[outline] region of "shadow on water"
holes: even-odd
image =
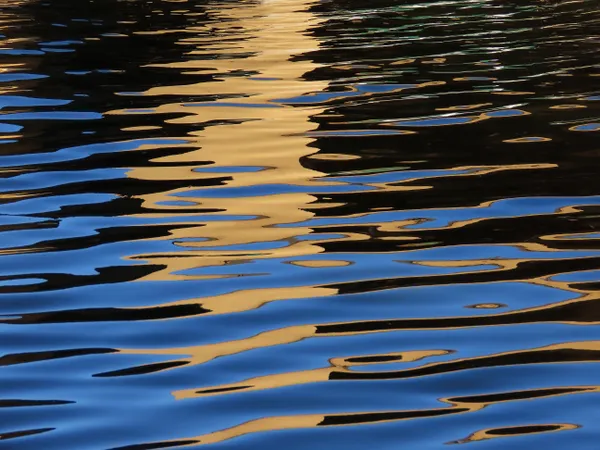
[[[228,0],[0,0],[0,348],[0,442],[19,449],[148,449],[209,446],[213,448],[360,449],[437,448],[460,445],[596,449],[599,437],[594,419],[600,351],[600,205],[598,146],[600,127],[600,8],[593,0],[552,1],[452,0],[448,1]]]

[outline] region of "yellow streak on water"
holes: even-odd
[[[333,372],[350,372],[349,367],[356,366],[361,366],[373,364],[378,364],[378,362],[351,362],[348,360],[354,358],[332,358],[330,361],[331,367],[286,373],[267,375],[253,378],[240,382],[200,389],[190,389],[177,391],[173,392],[174,397],[179,400],[201,396],[214,395],[222,395],[224,392],[210,392],[214,390],[224,390],[244,387],[243,391],[251,391],[277,388],[281,387],[327,381]],[[445,355],[449,353],[447,350],[420,350],[418,351],[408,351],[400,353],[394,353],[375,356],[382,357],[397,358],[399,362],[415,362],[429,357]]]
[[[348,266],[353,263],[349,261],[325,260],[298,260],[296,261],[292,261],[291,264],[302,267],[309,268],[316,268],[337,267],[343,267]]]
[[[254,433],[291,429],[312,428],[323,426],[327,418],[342,418],[350,420],[350,423],[336,425],[338,426],[351,425],[375,422],[380,423],[401,421],[424,416],[422,415],[415,415],[414,417],[398,418],[386,418],[385,413],[368,413],[344,414],[334,415],[318,414],[287,416],[268,417],[250,421],[230,428],[190,438],[186,438],[192,441],[196,440],[200,442],[178,445],[181,447],[212,444],[221,442]],[[440,413],[453,414],[471,412],[479,409],[473,406],[469,406],[469,408],[444,408],[432,409],[424,411],[427,415],[434,417]],[[367,421],[363,420],[363,414],[381,414],[381,418]],[[406,411],[409,413],[419,413],[423,411]],[[397,413],[395,410],[390,413]]]
[[[221,395],[241,390],[250,391],[278,388],[327,381],[332,373],[351,373],[350,367],[360,364],[348,363],[348,358],[336,358],[329,361],[333,366],[309,370],[267,375],[224,385],[207,387],[200,389],[187,389],[173,392],[176,399],[183,399],[211,395]],[[582,342],[572,342],[547,346],[538,348],[499,353],[480,357],[460,358],[449,361],[435,362],[426,364],[419,367],[420,369],[427,368],[442,367],[449,364],[462,363],[468,362],[470,366],[476,367],[478,361],[485,361],[491,358],[511,356],[521,356],[529,354],[534,357],[530,360],[535,362],[535,355],[542,351],[563,350],[587,350],[600,351],[600,341],[586,341]],[[429,350],[425,351],[411,351],[400,353],[404,357],[399,361],[390,362],[412,362],[430,357],[448,355],[450,351],[444,350]],[[470,403],[470,405],[477,404],[478,408],[485,407],[487,403]],[[406,370],[394,372],[399,375],[404,372],[409,372],[413,369],[404,369]],[[395,354],[375,355],[382,357],[394,356]],[[345,333],[334,333],[334,335],[340,335]]]
[[[479,411],[494,404],[518,401],[514,399],[506,400],[501,399],[484,402],[462,402],[457,399],[439,399],[443,402],[451,405],[450,407],[425,410],[379,412],[350,413],[346,414],[315,414],[269,417],[261,418],[222,430],[194,437],[189,439],[196,442],[181,446],[191,446],[211,444],[220,442],[253,433],[288,429],[315,428],[321,426],[335,426],[354,425],[359,423],[388,422],[393,422],[443,414],[461,414]],[[580,386],[574,387],[569,386],[557,388],[568,392],[541,394],[545,397],[553,397],[581,393],[600,392],[600,386]],[[454,443],[462,443],[491,438],[492,429],[474,433],[465,439]],[[557,429],[552,431],[575,429],[578,425],[568,424],[557,424]],[[330,425],[325,421],[329,418],[345,420]],[[403,414],[394,418],[394,414]],[[530,392],[535,395],[536,389]]]
[[[229,341],[206,345],[178,348],[154,349],[121,349],[121,353],[136,354],[169,355],[190,355],[184,359],[188,361],[193,365],[202,364],[220,357],[232,355],[255,349],[298,342],[308,337],[313,337],[316,333],[316,326],[305,325],[303,326],[295,326],[263,332],[252,337],[233,341]]]
[[[579,426],[574,424],[541,424],[529,425],[532,426],[540,426],[548,428],[546,430],[534,432],[528,431],[528,426],[523,426],[511,428],[512,434],[499,434],[497,429],[486,429],[475,432],[463,439],[453,442],[455,444],[461,444],[492,439],[506,437],[553,432],[572,430],[579,428]],[[520,429],[523,432],[519,433]]]
[[[211,37],[188,37],[182,42],[198,46],[190,54],[194,56],[213,51],[224,44],[214,37],[235,29],[244,30],[235,43],[235,52],[245,57],[204,61],[195,59],[167,65],[171,69],[224,74],[223,78],[213,81],[186,85],[153,87],[143,94],[149,96],[187,95],[191,96],[226,95],[236,97],[191,105],[167,102],[156,109],[156,113],[174,113],[181,116],[171,122],[201,125],[211,120],[211,125],[202,130],[192,131],[186,138],[191,151],[155,159],[156,167],[136,167],[129,170],[128,177],[147,180],[197,180],[219,176],[229,177],[224,187],[257,186],[266,182],[302,186],[327,186],[341,183],[317,181],[324,173],[302,167],[299,159],[316,152],[310,145],[314,140],[305,134],[317,127],[310,118],[324,111],[323,107],[305,108],[279,105],[274,100],[325,90],[327,82],[305,80],[302,76],[318,67],[311,61],[290,61],[293,56],[318,49],[318,43],[308,30],[321,22],[308,9],[315,1],[282,0],[275,2],[248,2],[231,7],[216,5],[208,13],[222,18]],[[186,278],[173,273],[191,268],[224,265],[238,259],[248,259],[247,252],[229,252],[225,255],[209,251],[198,251],[202,246],[226,246],[264,242],[287,241],[291,244],[286,247],[252,252],[252,258],[312,255],[323,251],[319,244],[311,241],[298,241],[293,238],[311,233],[308,227],[274,227],[309,220],[314,214],[307,209],[316,199],[313,195],[301,193],[229,198],[209,198],[194,194],[194,189],[179,189],[174,191],[141,195],[145,207],[161,209],[159,202],[177,200],[177,194],[190,193],[185,199],[203,208],[212,208],[223,211],[217,215],[247,216],[250,220],[228,220],[213,222],[174,231],[169,238],[209,238],[208,242],[179,242],[177,247],[189,250],[183,253],[140,255],[130,257],[168,266],[146,277],[142,281]],[[221,174],[196,172],[189,163],[213,161],[215,166],[245,166],[260,167],[267,171]],[[247,76],[227,76],[233,71],[243,71],[268,80],[258,81]],[[214,125],[219,119],[239,120],[243,123]],[[141,215],[148,217],[170,217],[168,212]],[[258,303],[272,299],[267,293],[256,293],[261,299]],[[113,111],[109,114],[127,114],[127,111]],[[310,295],[309,288],[303,288],[304,295]],[[289,296],[294,297],[294,289],[290,289]],[[323,295],[322,291],[311,295]]]
[[[181,356],[189,355],[177,361],[185,360],[193,365],[205,363],[219,357],[241,353],[249,350],[293,343],[313,337],[339,336],[391,332],[396,329],[387,329],[364,331],[317,333],[317,325],[300,325],[266,331],[248,338],[213,344],[188,347],[163,349],[121,349],[123,353]],[[268,292],[267,296],[276,300],[296,294],[298,298],[304,298],[305,292],[300,288],[283,288],[272,292],[268,290],[256,291],[258,297],[248,300],[248,292],[244,291],[197,301],[210,308],[215,308],[214,313],[236,311],[236,307],[246,308],[259,307],[264,297],[258,292]],[[541,312],[564,305],[596,301],[600,299],[600,293],[580,289],[566,282],[556,281],[549,276],[523,280],[521,281],[574,293],[572,299],[541,306],[478,317],[500,318],[505,317],[509,319],[516,314],[523,313]],[[439,261],[419,262],[419,264],[441,267],[467,267],[471,265],[495,265],[502,270],[515,269],[519,263],[530,260],[493,260],[451,261]],[[553,345],[537,349],[503,353],[500,355],[520,354],[534,351],[563,349],[600,350],[600,341],[586,341]],[[439,318],[407,319],[422,322],[422,326],[414,329],[431,329],[430,322],[442,319],[461,319],[465,317],[444,317]],[[319,380],[325,375],[325,368],[315,371],[307,371],[301,378]],[[586,317],[581,317],[574,320],[563,320],[560,322],[575,325],[599,323]],[[453,327],[450,323],[443,329],[464,328],[464,327]],[[343,366],[338,360],[332,360],[332,364]],[[278,384],[282,382],[281,375],[276,375]],[[301,380],[291,375],[289,380]],[[471,358],[471,362],[482,358]],[[226,302],[227,297],[231,299],[231,303]],[[365,324],[373,321],[359,321]],[[321,295],[327,295],[326,291]],[[220,310],[221,300],[223,304]]]

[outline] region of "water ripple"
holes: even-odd
[[[148,449],[208,446],[212,448],[362,449],[437,448],[459,445],[597,449],[595,418],[600,356],[600,199],[596,130],[600,132],[600,7],[591,0],[513,2],[493,0],[395,1],[249,0],[165,1],[153,0],[0,0],[0,331],[1,335],[0,442],[18,449]]]

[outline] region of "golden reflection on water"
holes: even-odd
[[[537,136],[534,136],[530,137],[524,137],[505,140],[502,142],[509,143],[529,143],[544,142],[548,142],[552,140],[551,138],[541,137]]]
[[[225,441],[253,433],[290,429],[311,428],[326,426],[346,426],[362,424],[390,422],[475,412],[500,403],[512,402],[534,398],[555,397],[574,394],[600,392],[600,386],[563,386],[554,388],[525,391],[519,391],[468,398],[448,398],[439,400],[451,407],[422,410],[384,411],[340,414],[313,414],[286,416],[267,417],[254,420],[222,430],[189,438],[189,444],[182,443],[181,447],[211,444]],[[490,439],[496,437],[516,436],[522,434],[549,432],[575,429],[580,426],[573,424],[543,424],[491,429],[478,431],[466,438],[451,442],[455,444]]]
[[[292,343],[300,341],[306,338],[316,336],[316,327],[311,325],[302,325],[266,331],[248,338],[197,346],[177,348],[135,349],[119,349],[121,353],[136,354],[159,355],[169,355],[173,356],[190,355],[176,361],[186,361],[193,365],[197,365],[202,364],[220,357],[233,355],[256,349]]]
[[[462,444],[504,437],[509,437],[522,436],[534,434],[558,432],[578,429],[580,425],[570,424],[532,424],[523,426],[500,428],[491,428],[478,431],[465,438],[449,443],[450,444]]]
[[[331,367],[302,371],[269,375],[248,379],[242,382],[199,389],[190,389],[173,392],[174,397],[179,400],[183,399],[209,395],[220,395],[224,393],[242,390],[249,391],[278,388],[288,386],[327,381],[333,372],[351,372],[351,367],[378,364],[382,362],[400,362],[405,363],[418,361],[427,358],[446,355],[451,352],[447,350],[421,350],[381,355],[358,356],[343,358],[330,358]]]
[[[572,293],[572,299],[534,307],[478,316],[464,316],[402,319],[400,325],[390,327],[385,320],[292,326],[263,332],[248,338],[205,345],[177,348],[133,349],[120,349],[122,353],[170,356],[180,356],[175,361],[183,361],[190,365],[202,364],[220,357],[233,355],[256,349],[289,344],[316,337],[344,336],[398,331],[403,329],[419,330],[469,328],[483,326],[498,326],[532,320],[539,323],[549,320],[574,325],[591,325],[600,323],[599,319],[588,316],[580,316],[580,311],[588,311],[581,307],[569,315],[557,318],[555,314],[544,320],[544,315],[574,306],[595,305],[600,299],[600,293],[583,289],[572,283],[554,280],[555,275],[525,279],[521,281]],[[285,374],[268,375],[225,386],[207,388],[208,391],[225,389],[267,389],[284,386],[326,381],[333,372],[349,372],[348,368],[365,357],[331,358],[331,367]],[[335,294],[323,288],[283,288],[271,290],[267,289],[249,292],[237,292],[197,301],[217,314],[257,307],[266,301],[296,298],[303,298],[311,293],[309,289],[322,290],[322,295]],[[551,345],[539,348],[450,361],[452,363],[468,361],[476,365],[494,358],[529,355],[531,363],[535,363],[537,355],[543,352],[560,350],[591,351],[600,352],[600,341],[586,341]],[[508,270],[516,268],[518,264],[529,260],[513,260],[501,262],[494,260],[427,262],[431,265],[443,267],[466,267],[470,265],[490,265],[501,267],[496,270]],[[450,350],[431,350],[427,351],[409,351],[396,354],[374,355],[387,360],[400,356],[402,362],[415,361],[428,357],[448,354]],[[174,392],[175,398],[185,398],[203,393],[198,389]],[[507,305],[483,304],[470,307],[496,308]],[[363,330],[343,329],[353,324],[360,324]],[[428,367],[445,366],[449,363],[443,362],[421,366]],[[319,331],[319,327],[330,328]]]
[[[226,177],[224,188],[259,186],[265,183],[315,187],[337,186],[346,184],[324,178],[324,173],[303,167],[299,159],[311,155],[322,158],[311,145],[315,138],[309,134],[317,128],[311,118],[326,112],[325,106],[310,104],[296,107],[283,104],[278,100],[323,91],[329,86],[327,82],[304,79],[304,75],[320,66],[307,58],[291,60],[295,56],[318,50],[319,43],[309,30],[323,21],[308,10],[315,2],[311,0],[297,1],[283,0],[275,2],[251,2],[233,5],[215,5],[207,13],[219,19],[208,36],[203,28],[189,27],[180,43],[194,48],[188,53],[193,58],[215,53],[228,56],[220,59],[193,59],[156,66],[189,73],[217,75],[214,80],[184,85],[157,86],[142,92],[144,96],[159,96],[166,99],[177,96],[201,97],[212,96],[216,100],[192,103],[165,103],[155,108],[154,114],[173,114],[180,116],[166,121],[175,124],[198,125],[199,129],[185,136],[190,151],[153,159],[154,167],[132,167],[127,176],[140,180],[212,180],[220,176]],[[313,230],[305,226],[280,226],[304,222],[314,217],[316,197],[304,192],[242,197],[237,196],[212,198],[196,194],[191,187],[168,191],[140,195],[143,205],[154,212],[137,216],[170,218],[174,207],[179,214],[198,207],[219,212],[208,214],[215,217],[231,215],[248,219],[203,221],[203,215],[190,212],[189,226],[172,230],[169,237],[177,247],[175,252],[131,255],[128,259],[147,262],[165,267],[139,280],[183,280],[203,277],[180,273],[193,268],[221,266],[250,259],[312,255],[323,252],[318,240],[298,240],[297,236],[309,235]],[[212,311],[227,312],[247,310],[273,300],[335,294],[337,290],[304,286],[236,293],[232,296],[240,298],[230,302],[220,296]],[[498,171],[554,168],[554,163],[471,168],[471,173],[457,176],[480,176]],[[413,191],[431,189],[431,185],[407,185],[420,179],[409,179],[399,183],[370,183],[371,188],[389,191]],[[268,242],[288,242],[284,247],[248,251],[231,249],[213,250],[209,248]],[[208,161],[224,173],[195,171]],[[181,194],[189,206],[166,206],[161,203],[176,200]],[[253,167],[258,171],[229,173],[226,168]],[[129,110],[116,110],[106,113],[111,115],[134,114]],[[364,237],[347,233],[344,240],[364,239]],[[444,82],[422,82],[422,87],[440,85]],[[415,60],[400,60],[391,64],[409,64]],[[481,113],[475,120],[488,119],[487,113]],[[441,58],[424,62],[442,63]],[[216,193],[220,187],[212,185],[211,190]]]
[[[585,341],[550,345],[544,347],[492,354],[478,357],[460,358],[437,362],[428,363],[417,367],[386,372],[382,371],[369,372],[363,370],[357,373],[350,368],[354,366],[371,365],[394,362],[404,363],[417,361],[427,358],[449,355],[453,352],[449,350],[427,350],[365,356],[358,356],[330,359],[330,367],[261,376],[244,380],[236,383],[200,388],[180,390],[172,393],[178,400],[210,395],[221,395],[243,391],[252,391],[279,388],[328,381],[332,379],[339,379],[339,374],[347,374],[344,378],[360,380],[363,376],[369,377],[369,374],[380,374],[391,379],[398,379],[424,376],[466,370],[475,367],[491,367],[524,364],[542,364],[550,362],[543,359],[544,355],[563,351],[600,352],[600,341]],[[588,356],[582,356],[577,362],[597,362],[597,355],[594,360]],[[563,361],[556,357],[554,363],[571,363],[571,360]],[[194,355],[191,359],[191,365],[200,361]],[[367,363],[353,362],[361,359],[374,360]],[[342,335],[345,333],[331,333],[335,335]],[[480,407],[487,406],[480,403]]]
[[[250,421],[227,429],[189,438],[190,444],[178,445],[181,447],[212,444],[221,442],[254,433],[306,428],[314,428],[322,426],[337,426],[392,422],[414,419],[441,416],[460,413],[472,412],[478,409],[474,407],[468,408],[443,408],[426,410],[408,411],[373,412],[350,414],[315,414],[290,416],[268,417]],[[331,420],[339,423],[327,424]],[[401,416],[397,418],[393,416]]]
[[[287,1],[247,3],[217,7],[207,12],[221,18],[210,37],[191,27],[181,44],[196,46],[189,56],[228,52],[228,58],[204,60],[193,59],[165,65],[169,69],[199,74],[222,74],[213,81],[184,85],[154,87],[144,92],[143,96],[160,96],[167,99],[171,96],[214,96],[217,100],[200,103],[165,103],[155,109],[154,114],[175,114],[180,117],[167,121],[175,124],[198,125],[199,130],[188,133],[184,147],[191,151],[153,159],[154,167],[132,167],[127,176],[141,180],[211,180],[218,176],[226,176],[225,188],[257,186],[265,183],[315,187],[344,185],[324,178],[324,173],[303,167],[299,159],[309,155],[325,159],[310,146],[315,140],[309,133],[317,128],[311,117],[325,113],[325,107],[317,105],[290,106],[282,104],[277,100],[326,90],[328,83],[303,79],[305,74],[317,68],[317,64],[308,59],[292,60],[295,55],[317,50],[320,44],[308,30],[322,22],[308,10],[314,1]],[[155,212],[138,215],[142,217],[171,218],[173,209],[191,216],[187,227],[171,230],[169,238],[177,246],[174,252],[131,255],[128,259],[146,262],[166,267],[143,277],[139,281],[215,278],[215,275],[191,275],[183,272],[202,267],[216,267],[260,258],[305,257],[323,252],[319,240],[298,240],[297,237],[310,234],[313,230],[305,226],[280,226],[287,224],[301,223],[314,217],[316,197],[305,193],[294,193],[240,197],[205,197],[190,188],[140,195],[143,205]],[[214,315],[251,310],[272,301],[334,295],[339,292],[337,288],[313,286],[291,286],[237,291],[212,297],[196,298],[161,304],[167,306],[200,303]],[[554,168],[555,164],[518,164],[512,165],[455,168],[439,176],[480,176],[500,171]],[[408,185],[425,179],[413,178],[397,183],[369,183],[372,188],[389,191],[412,191],[431,189],[431,185]],[[263,242],[287,242],[285,246],[250,251],[230,249],[224,247]],[[231,220],[203,221],[203,215],[187,211],[197,207],[218,211],[208,215],[245,217],[249,220]],[[207,161],[224,169],[224,173],[196,171]],[[166,207],[161,203],[176,200],[182,193],[189,206]],[[400,221],[389,224],[374,224],[386,229],[399,229],[416,221]],[[258,171],[230,173],[225,169],[238,166],[256,167]],[[298,260],[297,265],[334,266],[335,262],[312,262],[306,257],[306,264]],[[344,232],[344,240],[362,240],[368,237]],[[114,110],[111,115],[132,114],[136,111]],[[163,147],[159,145],[145,145],[138,150]],[[449,225],[456,228],[473,222],[468,221]],[[235,351],[236,343],[232,343],[224,352]],[[311,327],[305,327],[304,336],[312,335]],[[199,361],[204,361],[214,356],[200,356]],[[441,84],[428,81],[423,87]],[[241,348],[253,348],[254,344],[243,344]],[[451,174],[466,169],[468,174]],[[214,36],[230,37],[222,41]],[[240,72],[252,75],[232,76]],[[282,343],[278,338],[273,345]]]
[[[171,394],[173,417],[186,417],[185,434],[205,433],[177,446],[210,444],[265,431],[392,422],[492,410],[499,404],[600,392],[600,386],[570,385],[590,381],[532,377],[520,387],[501,370],[558,365],[577,371],[600,361],[600,340],[581,325],[600,325],[600,293],[584,281],[563,281],[558,275],[597,269],[595,222],[572,224],[592,205],[576,206],[595,193],[582,185],[595,174],[574,157],[565,160],[562,131],[579,142],[573,146],[594,155],[587,143],[600,126],[593,114],[595,98],[571,85],[552,85],[565,74],[534,60],[524,62],[505,41],[492,51],[494,38],[534,42],[537,51],[549,43],[528,35],[530,17],[519,18],[518,4],[496,23],[506,21],[512,33],[494,32],[484,46],[454,49],[432,35],[416,40],[425,16],[445,20],[436,10],[413,13],[396,4],[358,12],[348,3],[332,13],[332,3],[315,0],[211,1],[201,4],[202,14],[184,10],[159,11],[158,16],[180,16],[171,29],[109,33],[116,46],[137,35],[165,35],[178,40],[167,56],[135,59],[131,65],[150,71],[142,86],[155,86],[135,95],[123,89],[89,141],[81,145],[149,137],[145,144],[106,156],[127,162],[107,163],[90,149],[91,157],[74,164],[59,153],[81,138],[64,127],[64,138],[30,139],[27,133],[51,126],[43,119],[1,139],[22,139],[15,157],[50,147],[33,164],[2,169],[6,179],[25,174],[22,191],[0,192],[1,201],[37,200],[49,210],[27,204],[15,217],[2,215],[11,226],[14,218],[55,221],[57,232],[45,241],[29,240],[38,230],[25,228],[24,246],[0,249],[0,254],[22,257],[27,254],[89,250],[91,262],[75,269],[73,261],[38,275],[42,255],[13,279],[0,277],[0,285],[36,298],[22,313],[11,299],[6,324],[15,329],[37,324],[41,334],[57,323],[66,324],[49,344],[74,349],[25,353],[18,344],[6,361],[20,365],[88,354],[86,349],[104,345],[98,354],[119,354],[124,364],[153,363],[99,373],[85,379],[97,390],[102,377],[113,377],[115,385],[144,389],[144,400]],[[577,429],[570,417],[550,418],[549,423],[508,426],[495,419],[488,422],[484,412],[452,444]],[[393,392],[402,401],[406,393],[428,403],[432,392],[412,392],[412,382],[437,375],[433,409],[387,410],[385,382],[369,391],[375,380],[410,381]],[[63,196],[96,193],[96,169],[119,169],[106,192],[119,206],[60,203]],[[0,74],[38,70],[50,83],[39,90],[42,97],[62,74],[45,58],[24,58],[0,66]],[[373,402],[365,406],[358,395],[342,405],[330,400],[327,389],[346,382],[348,396],[365,384]],[[305,405],[287,404],[285,387],[319,395],[305,415]],[[44,48],[43,38],[9,38],[3,42],[13,49]],[[56,185],[36,187],[45,172],[69,170],[79,182],[47,177]],[[321,343],[326,356],[316,365],[300,359],[308,346]],[[119,265],[132,271],[133,286],[110,276]],[[218,357],[235,372],[225,381],[214,371]],[[145,223],[162,223],[164,231],[136,238]],[[82,56],[104,39],[79,36]],[[246,392],[258,400],[248,413],[236,408]],[[37,86],[35,79],[25,85],[3,83],[0,94]],[[281,417],[267,407],[271,393],[286,407]],[[332,351],[317,337],[349,337]],[[0,28],[21,27],[21,18],[0,16]],[[78,394],[59,387],[52,392],[80,405]],[[223,399],[213,423],[200,422],[211,407]],[[173,84],[156,85],[152,76],[172,72]],[[472,386],[467,379],[486,368],[485,384]],[[425,285],[438,289],[430,298],[412,294]],[[384,337],[393,347],[379,348],[375,333],[395,333]],[[49,280],[46,286],[27,285],[33,274]],[[489,10],[468,19],[467,28],[486,19]],[[104,337],[105,321],[125,324]],[[527,289],[552,293],[551,298],[530,298]],[[141,403],[124,405],[123,413],[134,417]],[[581,187],[567,171],[572,169],[585,177]],[[414,426],[427,436],[430,420]],[[228,425],[211,428],[223,412]],[[275,360],[278,351],[286,354],[292,364]],[[96,287],[91,300],[78,289]],[[270,302],[296,301],[255,311]],[[175,427],[154,434],[171,438]],[[54,303],[45,290],[60,290]],[[101,86],[133,86],[131,80]],[[175,144],[150,137],[173,136]],[[497,60],[472,62],[493,53]],[[477,1],[459,14],[485,5]],[[93,106],[75,99],[73,108]],[[55,33],[73,32],[70,23]],[[93,371],[114,367],[112,360]],[[457,6],[441,2],[433,8]],[[144,101],[159,106],[143,109]],[[536,198],[547,201],[537,209]],[[268,359],[268,368],[255,366]],[[547,77],[538,82],[526,76]]]
[[[299,159],[316,152],[310,145],[315,140],[305,135],[317,127],[310,118],[324,111],[323,107],[297,107],[281,105],[275,100],[325,90],[327,82],[305,80],[302,76],[318,66],[310,60],[291,61],[293,56],[318,49],[318,43],[308,30],[321,22],[308,9],[315,1],[284,0],[275,2],[248,2],[232,5],[215,5],[207,12],[221,20],[214,22],[215,31],[208,37],[189,27],[187,36],[179,43],[196,47],[189,53],[191,57],[217,52],[230,53],[228,58],[204,60],[193,59],[166,65],[170,69],[199,74],[222,74],[213,81],[187,85],[154,87],[145,92],[144,96],[217,96],[215,101],[191,104],[166,103],[156,108],[156,113],[175,113],[180,117],[169,122],[207,127],[185,136],[193,148],[190,152],[154,159],[155,167],[134,167],[127,176],[141,180],[196,179],[227,175],[226,188],[278,183],[297,186],[323,186],[340,184],[316,180],[324,173],[302,167]],[[179,247],[180,253],[139,255],[130,258],[165,265],[165,269],[147,276],[141,280],[187,279],[176,273],[191,268],[226,265],[237,260],[248,260],[248,252],[232,250],[220,251],[203,250],[204,247],[280,241],[289,242],[285,247],[253,251],[251,258],[313,255],[322,251],[319,242],[294,239],[312,232],[308,227],[275,227],[279,225],[305,221],[315,215],[307,209],[317,198],[306,193],[209,198],[194,194],[191,189],[177,189],[172,191],[141,195],[145,207],[161,210],[160,202],[177,200],[178,195],[189,192],[185,200],[197,206],[220,211],[217,215],[245,216],[249,220],[198,221],[203,224],[172,231],[170,238]],[[272,295],[267,291],[253,292],[259,304],[273,299],[325,294],[333,290],[312,291],[308,286]],[[212,160],[214,167],[256,167],[258,171],[219,174],[194,171],[194,164]],[[208,238],[206,242],[180,241],[191,238]],[[169,213],[153,213],[153,217],[170,217]],[[109,114],[128,114],[128,111],[113,111]],[[252,75],[234,76],[237,71]],[[245,294],[245,301],[256,302]],[[177,209],[185,213],[186,206]]]
[[[436,111],[452,111],[450,112],[458,111],[462,111],[475,109],[479,109],[487,107],[493,106],[493,103],[478,103],[480,104],[464,105],[458,105],[447,107],[442,107],[436,108]]]
[[[353,335],[397,331],[409,326],[412,330],[447,329],[495,325],[485,320],[492,319],[499,325],[508,324],[514,321],[518,323],[519,317],[534,314],[540,314],[571,305],[593,304],[600,300],[600,293],[583,289],[568,282],[557,281],[550,276],[522,280],[522,281],[573,293],[572,299],[535,307],[474,317],[471,324],[452,325],[460,323],[471,316],[403,319],[404,325],[390,328],[384,326],[368,331],[328,331],[324,334],[316,332],[319,325],[301,325],[266,331],[245,339],[191,347],[160,349],[121,349],[124,353],[180,356],[190,355],[176,361],[185,361],[193,365],[202,364],[219,357],[237,354],[254,349],[294,343],[311,337]],[[320,290],[321,295],[334,294],[334,290],[328,292],[326,288],[283,288],[246,292],[242,291],[197,301],[216,314],[244,310],[262,305],[265,301],[300,298],[310,295],[312,289]],[[330,374],[333,368],[283,375],[259,377],[260,385],[280,386],[285,381],[295,384],[318,381]],[[513,269],[526,260],[513,260],[501,262],[494,260],[428,262],[428,264],[443,267],[464,267],[470,265],[490,265],[499,266],[501,270]],[[537,351],[563,349],[600,350],[600,343],[593,341],[576,343],[560,344],[530,351]],[[561,317],[560,322],[575,325],[600,323],[590,317]],[[353,323],[370,324],[378,321],[362,321],[328,325],[348,325]],[[344,367],[335,357],[331,362],[334,367]],[[523,350],[513,354],[522,354],[529,351]],[[403,352],[402,354],[406,359],[410,353]],[[544,321],[541,315],[535,322]],[[246,385],[253,383],[240,383]]]

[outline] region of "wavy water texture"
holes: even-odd
[[[442,449],[454,444],[491,450],[528,448],[597,450],[600,433],[595,419],[600,389],[600,158],[600,4],[591,0],[449,0],[445,1],[333,0],[0,0],[0,448],[76,450],[180,448],[322,450]]]

